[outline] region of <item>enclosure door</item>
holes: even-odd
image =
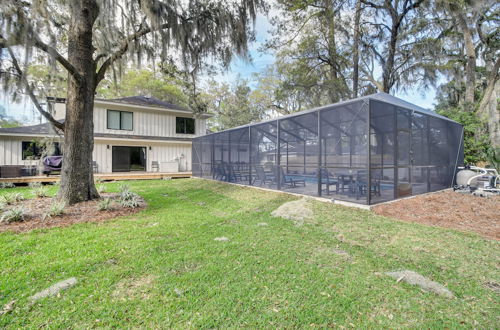
[[[115,172],[146,171],[146,148],[144,147],[112,146],[112,171]]]

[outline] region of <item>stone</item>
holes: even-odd
[[[409,270],[402,270],[404,271],[386,272],[385,274],[395,279],[399,282],[401,281],[409,284],[418,286],[422,289],[427,292],[432,292],[447,298],[454,298],[454,294],[444,286],[427,278],[416,272]]]

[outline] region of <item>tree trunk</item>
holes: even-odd
[[[500,95],[500,83],[499,79],[500,59],[497,59],[492,65],[492,61],[487,61],[487,66],[491,68],[487,86],[483,94],[483,97],[480,103],[478,111],[479,116],[487,121],[490,143],[496,149],[500,148],[500,111],[498,108],[498,98]]]
[[[353,96],[354,98],[358,97],[359,81],[359,50],[360,30],[359,32],[360,27],[361,5],[361,0],[357,0],[355,8],[354,29],[353,52]]]
[[[383,68],[383,73],[382,78],[383,82],[383,92],[389,93],[393,85],[394,65],[399,28],[399,23],[394,22],[394,20],[398,18],[393,18],[393,23],[391,30],[391,35],[390,39],[387,59]]]
[[[450,9],[453,14],[453,16],[456,20],[460,29],[461,29],[464,38],[464,42],[466,55],[466,64],[465,68],[466,74],[465,89],[465,102],[470,104],[474,103],[475,85],[476,57],[476,53],[471,30],[468,25],[466,19],[465,15],[458,6],[454,4],[450,4]],[[470,106],[468,111],[473,111],[475,107]]]
[[[98,4],[93,0],[72,0],[71,5],[71,19],[68,34],[68,60],[84,78],[79,81],[69,76],[68,85],[64,139],[64,158],[61,176],[61,185],[58,195],[59,199],[68,204],[72,204],[92,199],[99,197],[93,181],[92,153],[94,144],[93,135],[93,108],[95,88],[95,65],[93,59],[93,48],[92,41],[93,33],[92,28],[99,12]]]

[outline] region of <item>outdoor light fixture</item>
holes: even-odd
[[[108,151],[110,149],[110,145],[108,143],[107,147]]]
[[[149,148],[150,152],[152,149],[152,147],[150,145]]]

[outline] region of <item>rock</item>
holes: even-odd
[[[41,291],[30,297],[28,298],[32,302],[36,302],[36,301],[46,297],[53,296],[57,295],[60,291],[68,289],[72,287],[77,284],[77,279],[73,277],[62,281],[61,281],[53,285],[46,289]]]
[[[309,198],[302,198],[302,199],[289,202],[285,203],[271,213],[272,217],[280,217],[294,221],[296,225],[303,225],[304,221],[312,218],[314,214],[310,207]]]
[[[485,282],[484,284],[487,288],[496,292],[496,293],[500,293],[500,284],[495,282],[489,281],[490,282]]]
[[[332,252],[340,256],[344,256],[345,257],[350,258],[350,254],[347,252],[343,250],[339,249],[333,249]]]
[[[3,315],[11,312],[14,308],[14,306],[16,302],[16,300],[13,300],[4,305],[3,309],[0,311],[0,315]]]
[[[229,241],[229,238],[225,237],[218,237],[214,238],[214,241]]]
[[[385,274],[397,280],[397,282],[403,281],[404,282],[413,285],[417,285],[425,291],[429,292],[433,292],[439,295],[449,298],[454,298],[454,294],[444,286],[425,277],[413,271],[407,270],[391,272],[386,272]]]

